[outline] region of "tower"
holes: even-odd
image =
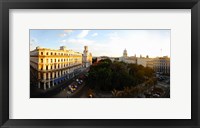
[[[92,54],[88,52],[88,46],[84,46],[83,57],[83,67],[89,67],[92,63]]]
[[[127,57],[127,50],[125,49],[123,53],[123,57]]]

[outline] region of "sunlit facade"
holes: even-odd
[[[88,67],[91,65],[92,65],[92,55],[93,54],[89,53],[88,48],[88,46],[84,46],[83,57],[83,67],[87,68]]]
[[[42,48],[38,47],[34,50],[30,52],[30,61],[31,75],[29,75],[33,78],[30,78],[33,85],[37,85],[39,89],[40,88],[45,90],[57,85],[63,81],[69,79],[73,77],[78,73],[79,73],[82,67],[82,53],[76,52],[72,50],[68,50],[65,46],[61,46],[59,50],[50,49],[46,48]]]
[[[148,62],[153,60],[155,58],[149,58],[148,54],[146,57],[142,57],[142,56],[141,54],[139,58],[137,58],[137,64],[139,65],[143,65],[141,66],[147,67],[147,64]]]
[[[148,61],[147,63],[147,67],[153,68],[155,72],[161,72],[166,74],[170,74],[170,58],[166,56],[162,57],[159,57],[155,58],[151,61]]]

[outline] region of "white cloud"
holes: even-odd
[[[68,41],[66,40],[60,40],[59,43],[66,43]]]
[[[58,42],[61,43],[63,45],[75,44],[82,45],[90,45],[94,43],[94,41],[93,40],[83,39],[70,39],[66,40],[62,40]]]
[[[74,31],[72,30],[64,30],[65,33],[72,33]]]
[[[63,33],[59,34],[60,37],[64,37],[71,34],[73,31],[74,30],[64,30]]]
[[[163,48],[162,55],[170,55],[170,37],[165,38],[160,36],[151,34],[144,32],[131,33],[126,35],[120,36],[115,32],[113,33],[111,33],[107,36],[109,36],[109,40],[105,43],[104,42],[105,47],[104,49],[108,51],[108,49],[110,50],[109,53],[110,56],[122,56],[123,52],[124,49],[126,48],[128,52],[128,56],[134,56],[136,53],[138,57],[141,53],[144,56],[148,55],[151,57],[161,56],[161,54],[160,49]]]
[[[91,35],[93,36],[93,37],[98,35],[98,33],[95,33]]]
[[[65,33],[63,33],[58,35],[61,37],[64,37],[68,35]]]
[[[83,38],[87,36],[90,30],[81,30],[83,31],[79,34],[78,35],[77,37],[79,38]]]
[[[99,40],[91,39],[93,40],[82,38],[73,38],[65,40],[60,41],[61,45],[64,45],[76,51],[82,52],[83,50],[83,46],[87,45],[89,49],[89,53],[90,52],[95,56],[104,56],[102,55],[108,56],[112,56],[119,57],[123,55],[123,50],[126,48],[128,52],[128,56],[133,56],[136,54],[138,57],[141,53],[143,57],[144,56],[149,55],[150,57],[154,57],[164,55],[162,56],[166,55],[170,56],[170,36],[168,36],[164,37],[157,34],[154,34],[142,31],[137,31],[135,32],[127,33],[123,35],[116,32],[111,33],[107,34],[107,36],[106,40]],[[162,47],[162,55],[160,50]]]

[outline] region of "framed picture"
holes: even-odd
[[[26,0],[1,0],[0,7],[1,30],[0,28],[1,74],[0,78],[1,84],[1,127],[47,127],[49,126],[58,127],[164,127],[168,126],[172,127],[200,127],[199,112],[199,94],[200,90],[198,86],[199,66],[198,67],[199,55],[199,29],[198,24],[200,4],[198,0],[192,1],[188,0],[174,1],[170,0],[158,1],[153,0],[149,1],[145,0],[120,0],[114,1],[110,0],[106,1],[100,0],[91,1],[85,0],[77,0],[73,1],[67,0]]]

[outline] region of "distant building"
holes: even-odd
[[[102,61],[100,60],[111,59],[109,57],[105,56],[99,56],[101,57],[97,57],[97,62]]]
[[[161,72],[167,74],[171,73],[170,72],[170,58],[166,56],[162,56],[164,57],[159,57],[155,58],[152,60],[147,62],[147,67],[153,68],[155,72]]]
[[[45,90],[54,86],[65,80],[75,76],[74,75],[79,71],[82,66],[82,54],[78,52],[76,52],[72,50],[68,50],[65,46],[61,46],[59,50],[57,50],[45,48],[36,47],[36,49],[32,51],[30,51],[30,57],[31,77],[31,83],[38,86],[38,88],[41,88]]]
[[[126,48],[123,52],[123,56],[119,58],[119,62],[120,61],[127,63],[135,63],[133,64],[137,63],[137,60],[136,55],[134,56],[130,56],[129,58]]]
[[[142,55],[140,55],[140,58],[137,58],[137,64],[139,65],[143,65],[141,66],[147,67],[147,62],[151,61],[152,59],[153,61],[153,58],[149,58],[148,54],[145,59],[145,57],[142,57]]]
[[[88,46],[84,46],[83,56],[82,60],[83,58],[83,67],[87,67],[86,68],[90,66],[91,64],[92,66],[92,54],[88,52]]]

